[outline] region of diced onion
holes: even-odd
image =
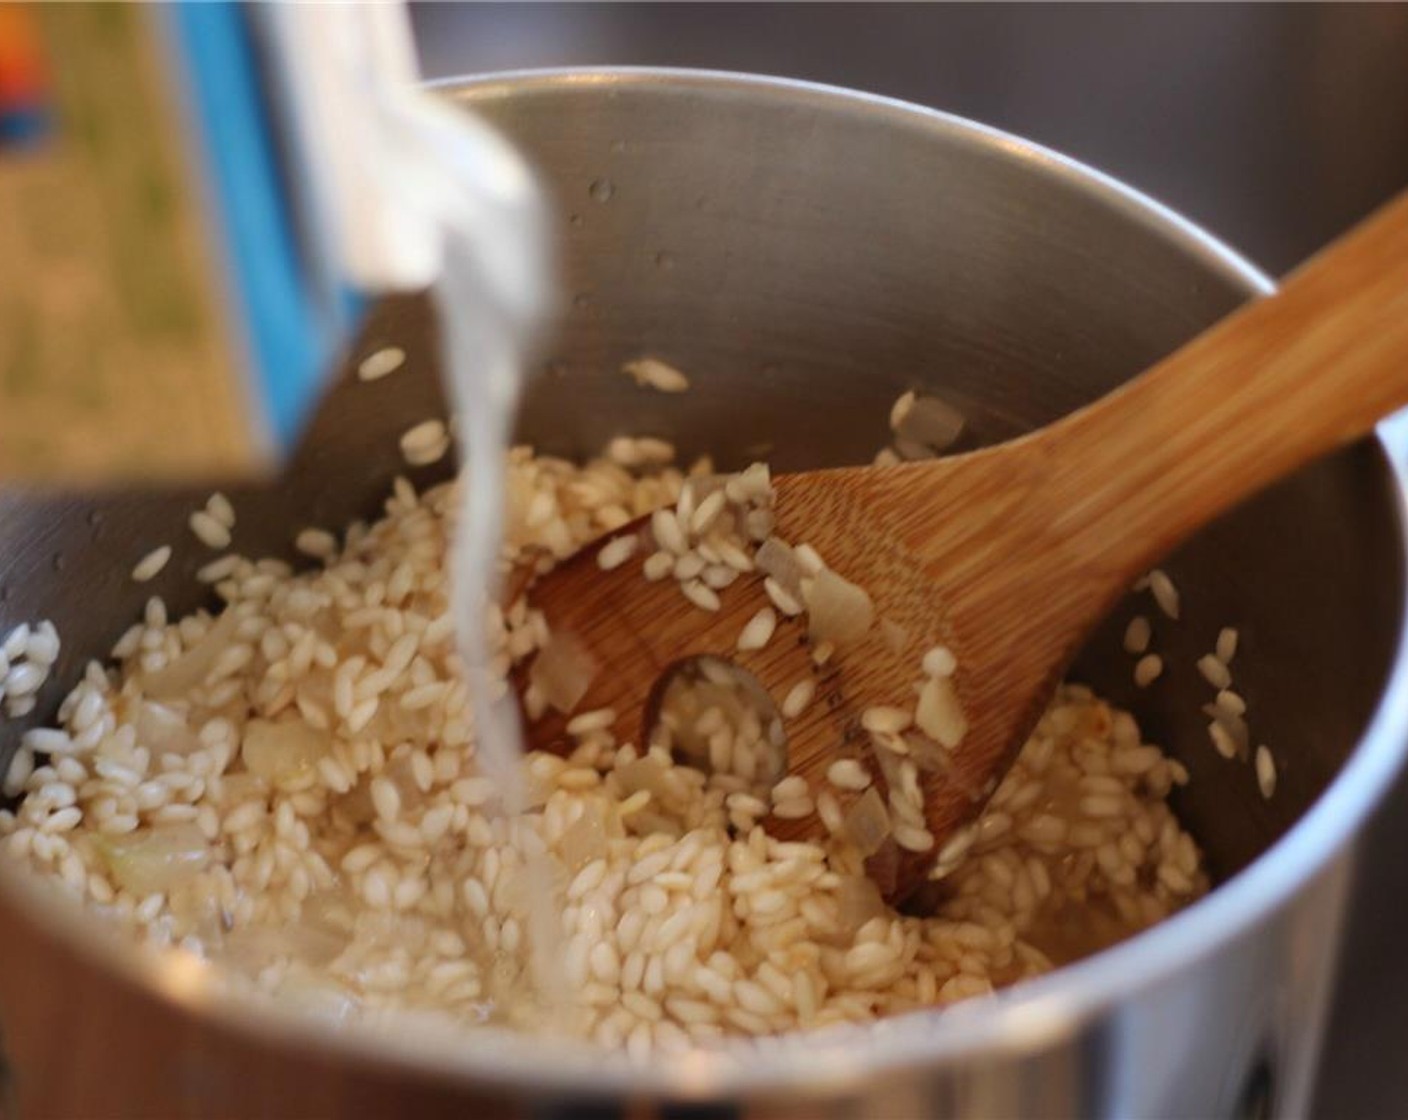
[[[139,706],[136,724],[136,729],[139,745],[148,749],[155,758],[167,753],[189,755],[200,747],[199,739],[189,727],[183,714],[165,705],[151,701],[143,701]]]
[[[262,777],[245,771],[228,772],[220,777],[221,800],[228,806],[234,806],[247,799],[266,796],[268,789],[268,784]]]
[[[414,769],[410,753],[405,753],[392,758],[385,767],[382,775],[396,787],[402,810],[407,812],[416,810],[423,806],[426,797],[415,780]]]
[[[154,893],[167,891],[204,868],[210,859],[210,846],[199,828],[193,822],[141,829],[125,835],[112,836],[101,833],[96,839],[96,845],[117,885],[139,899]]]
[[[965,418],[958,410],[941,399],[933,396],[922,396],[915,399],[894,430],[898,438],[920,444],[935,451],[943,451],[957,441],[965,426]]]
[[[952,678],[938,677],[928,677],[922,687],[915,713],[915,722],[923,732],[947,749],[952,749],[961,743],[968,730],[968,721],[962,709]]]
[[[647,757],[634,760],[614,771],[624,795],[628,796],[640,790],[648,791],[657,804],[663,804],[668,800],[674,800],[666,782],[664,768],[653,759]]]
[[[815,642],[831,641],[839,645],[856,641],[867,633],[875,620],[875,610],[871,598],[865,590],[829,569],[823,568],[813,579],[803,584],[803,594],[809,614],[809,634]]]
[[[574,874],[589,863],[607,855],[608,847],[605,821],[594,805],[588,804],[583,814],[566,829],[558,846],[559,853],[569,872]]]
[[[776,581],[778,585],[794,599],[801,599],[801,578],[803,573],[792,547],[777,537],[772,535],[761,545],[754,558],[756,568]]]
[[[863,876],[847,876],[842,878],[837,891],[838,922],[848,938],[873,918],[885,916],[888,912],[879,888],[870,878]]]
[[[582,641],[573,634],[554,632],[529,669],[529,678],[552,707],[565,714],[572,712],[585,695],[600,666]]]
[[[919,770],[942,772],[947,770],[951,763],[951,757],[946,749],[931,737],[915,729],[903,732],[903,738],[908,748],[909,755],[914,761]]]
[[[182,698],[204,682],[217,659],[232,643],[239,620],[236,610],[226,609],[212,624],[196,644],[167,666],[143,677],[143,692],[149,698],[160,701]]]
[[[886,807],[877,790],[872,786],[848,809],[843,822],[842,835],[854,845],[863,857],[868,857],[878,851],[892,830]]]
[[[304,777],[329,750],[331,745],[327,733],[316,729],[301,720],[274,721],[253,719],[245,727],[241,756],[248,771],[276,785],[287,783]]]

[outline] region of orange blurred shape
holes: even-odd
[[[36,104],[42,101],[47,85],[47,74],[42,54],[40,32],[35,14],[29,5],[0,2],[0,109]]]

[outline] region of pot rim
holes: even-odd
[[[471,1036],[426,1024],[394,1030],[358,1023],[334,1030],[276,1002],[230,995],[178,954],[142,952],[75,915],[75,906],[12,866],[0,865],[0,890],[18,902],[25,915],[85,957],[175,1008],[243,1035],[519,1094],[630,1095],[681,1099],[840,1092],[877,1073],[1029,1051],[1066,1036],[1132,991],[1159,983],[1249,929],[1288,900],[1344,850],[1385,792],[1408,752],[1408,643],[1401,618],[1399,640],[1381,699],[1363,735],[1337,776],[1291,829],[1244,870],[1183,911],[1108,950],[982,999],[941,1010],[918,1012],[859,1028],[789,1036],[764,1050],[745,1040],[714,1052],[662,1057],[640,1070],[588,1047],[487,1028]],[[1150,197],[1088,166],[1005,132],[951,114],[891,98],[813,82],[721,71],[646,67],[583,67],[508,71],[435,81],[428,87],[466,106],[519,93],[577,86],[608,89],[662,86],[671,90],[729,91],[788,104],[862,112],[900,127],[919,129],[958,143],[996,151],[1036,173],[1076,189],[1164,237],[1181,243],[1207,266],[1254,297],[1275,290],[1271,279],[1222,242]],[[1408,413],[1381,424],[1377,438],[1394,480],[1400,541],[1408,512]]]

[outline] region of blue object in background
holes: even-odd
[[[49,135],[52,127],[52,115],[42,106],[38,105],[0,106],[0,148],[23,148],[36,146]]]
[[[326,271],[309,259],[287,174],[298,165],[292,137],[278,129],[270,91],[262,82],[271,71],[267,59],[262,60],[244,5],[220,0],[209,3],[179,3],[161,6],[175,54],[177,76],[188,98],[194,143],[207,189],[208,225],[216,231],[218,258],[225,270],[226,290],[253,379],[251,396],[262,412],[275,450],[283,455],[292,447],[319,398],[327,374],[357,325],[366,304],[363,296],[343,285],[330,290],[317,279]]]

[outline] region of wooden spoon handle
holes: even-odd
[[[1042,490],[1060,515],[1055,540],[1073,565],[1097,555],[1112,569],[1139,570],[1148,566],[1196,529],[1293,469],[1371,430],[1377,421],[1408,402],[1408,194],[1404,194],[1299,268],[1275,294],[1242,309],[1118,391],[1033,438],[1045,466]]]

